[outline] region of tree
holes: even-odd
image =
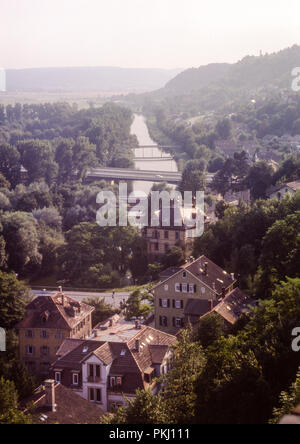
[[[21,169],[20,154],[16,148],[7,144],[0,144],[0,172],[14,188],[20,180],[20,167]]]
[[[15,274],[13,273],[7,273],[0,271],[0,298],[1,302],[0,307],[0,323],[1,327],[8,329],[13,328],[16,323],[23,319],[25,312],[25,308],[29,301],[28,292],[27,287],[23,283],[19,282]]]
[[[194,193],[194,194],[198,191],[202,191],[205,189],[206,175],[205,177],[206,166],[206,162],[203,160],[192,160],[187,163],[182,175],[182,180],[179,186],[179,190],[182,192],[186,191],[190,191]]]
[[[163,396],[166,403],[166,409],[170,423],[181,424],[185,424],[194,423],[194,419],[196,414],[197,405],[196,384],[199,377],[202,373],[205,366],[206,359],[201,346],[197,343],[192,341],[192,331],[186,330],[181,333],[178,345],[174,352],[174,358],[172,362],[172,368],[167,375],[163,378],[162,382],[164,386],[164,392]]]
[[[293,277],[300,277],[299,269],[300,257],[300,241],[299,237],[300,227],[300,213],[299,211],[294,214],[288,215],[285,219],[276,221],[268,230],[262,242],[262,250],[260,258],[261,272],[261,283],[258,287],[257,292],[262,297],[270,293],[275,284],[286,278],[286,276]]]
[[[279,401],[279,407],[274,408],[273,412],[273,416],[271,420],[270,419],[270,424],[277,424],[281,420],[283,416],[291,414],[292,410],[299,405],[300,401],[300,372],[298,372],[296,380],[290,387],[288,391],[284,391],[280,394]]]
[[[273,174],[273,170],[271,166],[266,163],[261,161],[253,165],[250,170],[249,173],[245,179],[246,186],[250,188],[252,198],[254,199],[265,198],[267,189],[272,183]]]
[[[132,401],[128,401],[128,405],[119,409],[113,416],[106,416],[104,419],[104,423],[113,424],[169,424],[169,419],[166,407],[165,402],[162,396],[152,394],[151,390],[137,390],[135,399]]]
[[[4,177],[4,176],[0,171],[0,188],[4,188],[8,189],[10,188],[10,184],[8,180]]]
[[[23,165],[26,169],[28,173],[28,178],[30,182],[34,182],[39,180],[43,178],[48,185],[52,184],[56,179],[58,171],[58,166],[54,160],[54,150],[52,145],[50,142],[41,140],[30,140],[26,141],[23,141],[18,144],[18,148],[21,154],[21,161]]]
[[[104,298],[100,299],[94,298],[89,298],[89,299],[82,301],[85,303],[95,308],[94,312],[92,314],[92,321],[93,327],[99,323],[107,319],[115,314],[119,313],[120,310],[116,309],[111,305],[106,303]]]
[[[73,163],[74,167],[78,172],[78,177],[82,180],[88,169],[93,167],[97,165],[98,163],[96,156],[96,146],[90,143],[88,137],[78,137],[73,148]]]
[[[224,217],[225,213],[225,211],[229,208],[229,204],[223,200],[222,200],[218,202],[215,207],[215,214],[218,219],[222,219]]]
[[[42,260],[42,257],[39,251],[39,236],[37,228],[37,223],[31,214],[20,212],[8,212],[3,214],[0,218],[3,228],[2,234],[6,243],[6,250],[8,257],[8,264],[9,268],[22,275],[25,275],[30,269],[40,265]],[[19,248],[15,248],[17,244]]]
[[[73,148],[75,143],[73,139],[61,139],[56,149],[55,156],[55,160],[59,166],[58,177],[58,183],[65,183],[70,180],[75,172],[73,162]]]
[[[135,290],[137,291],[132,292],[126,302],[125,308],[126,318],[128,320],[130,320],[135,317],[136,318],[142,317],[146,318],[147,316],[151,311],[151,307],[147,304],[142,304],[143,295],[140,290]]]
[[[218,121],[217,125],[216,126],[216,130],[218,134],[221,139],[228,139],[231,137],[232,127],[231,121],[227,118],[225,118],[223,119]]]
[[[224,333],[224,322],[218,314],[213,313],[207,316],[206,316],[200,320],[194,339],[199,341],[204,348],[207,348],[220,338]]]
[[[18,394],[15,388],[14,383],[1,377],[0,380],[0,424],[32,424],[32,419],[31,415],[24,413],[17,408],[18,402]]]
[[[180,246],[175,246],[167,251],[167,252],[163,257],[162,262],[165,268],[174,267],[179,266],[183,264],[185,259],[185,255],[183,250]]]

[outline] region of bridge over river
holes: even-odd
[[[87,173],[85,181],[90,182],[95,180],[99,180],[103,179],[108,180],[120,180],[129,181],[127,180],[140,181],[153,182],[157,183],[166,182],[172,184],[177,185],[181,182],[182,178],[182,173],[178,172],[135,170],[119,168],[93,168]],[[207,183],[211,182],[214,175],[209,173],[207,176]]]

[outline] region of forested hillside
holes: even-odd
[[[108,183],[101,181],[86,185],[83,180],[88,168],[96,165],[127,167],[132,166],[132,148],[136,143],[136,138],[129,134],[133,116],[130,111],[115,105],[107,105],[101,108],[78,111],[67,104],[21,105],[0,107],[0,268],[7,272],[13,271],[21,277],[33,281],[37,279],[54,284],[59,280],[72,285],[94,287],[118,286],[130,265],[134,270],[134,276],[138,276],[140,268],[144,272],[137,231],[130,228],[100,229],[96,224],[96,195],[103,189],[115,189]],[[137,251],[137,257],[131,253]],[[134,261],[140,266],[133,265]]]
[[[161,104],[170,112],[176,114],[184,112],[191,116],[210,111],[222,110],[226,107],[235,107],[248,102],[252,99],[273,96],[283,89],[291,91],[292,77],[292,70],[300,65],[300,46],[294,46],[272,54],[266,54],[259,56],[247,56],[235,64],[213,64],[187,70],[179,74],[162,89],[134,98],[138,103],[151,104]]]

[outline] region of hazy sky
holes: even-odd
[[[7,68],[42,67],[47,66],[105,66],[183,68],[214,62],[228,61],[233,63],[247,54],[258,54],[261,49],[265,52],[273,52],[296,43],[300,44],[300,0],[134,0],[0,0],[0,66]]]

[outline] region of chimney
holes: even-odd
[[[66,299],[64,294],[62,293],[61,292],[62,298],[62,304],[64,308],[66,305]]]
[[[138,339],[137,338],[135,342],[136,346],[136,350],[139,354],[140,350],[140,340]]]
[[[207,277],[208,273],[208,262],[205,262],[204,265],[204,273]]]
[[[45,381],[45,393],[46,397],[45,404],[46,407],[53,412],[57,411],[56,410],[55,397],[55,381],[50,379]]]
[[[235,279],[235,274],[233,273],[231,273],[231,277],[234,282]]]

